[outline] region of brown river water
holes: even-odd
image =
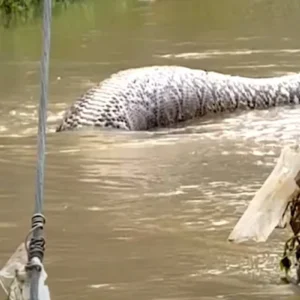
[[[276,230],[266,243],[229,244],[227,237],[257,190],[271,171],[283,146],[298,141],[300,108],[278,108],[265,111],[233,114],[189,123],[174,129],[143,133],[120,133],[112,131],[94,131],[54,133],[54,129],[63,110],[91,85],[119,70],[137,66],[174,64],[248,76],[270,76],[296,72],[300,70],[300,2],[296,0],[200,0],[159,0],[155,1],[87,0],[70,6],[63,13],[55,10],[53,15],[49,110],[49,130],[47,141],[45,203],[47,250],[44,258],[52,299],[160,300],[219,299],[300,299],[300,290],[280,283],[279,259],[283,249],[283,244],[290,234],[289,230]],[[34,205],[37,110],[39,98],[39,64],[41,49],[41,21],[37,20],[9,29],[0,28],[0,176],[1,180],[0,239],[1,243],[0,262],[4,263],[27,234]]]

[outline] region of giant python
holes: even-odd
[[[266,109],[273,107],[299,104],[300,94],[300,74],[263,78],[250,78],[230,75],[178,66],[151,66],[147,67],[135,68],[117,72],[85,92],[66,110],[60,124],[56,127],[56,132],[92,126],[97,127],[110,128],[134,131],[148,130],[158,128],[170,127],[181,122],[198,118],[211,114],[241,110]]]

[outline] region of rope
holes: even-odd
[[[41,269],[40,265],[39,265],[32,260],[37,257],[42,263],[45,249],[45,240],[43,236],[43,229],[45,222],[45,218],[42,213],[44,200],[43,196],[44,188],[45,153],[46,139],[47,104],[49,70],[50,48],[52,8],[52,0],[44,0],[43,19],[43,51],[41,61],[41,93],[39,109],[38,132],[38,150],[36,181],[35,204],[34,214],[32,218],[32,228],[26,238],[25,244],[28,255],[28,261],[26,269],[29,274],[31,279],[30,292],[30,300],[40,300],[38,288]],[[29,243],[29,248],[28,245],[28,237],[32,232],[32,237]]]
[[[47,102],[48,88],[49,66],[50,46],[51,24],[51,0],[44,0],[43,28],[43,34],[44,38],[43,43],[43,54],[41,62],[41,94],[39,110],[38,137],[38,158],[36,178],[36,184],[35,207],[35,213],[41,213],[43,209],[43,198],[44,178],[45,156],[46,125],[47,115]]]

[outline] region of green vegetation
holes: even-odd
[[[23,22],[34,19],[40,15],[43,2],[43,0],[0,0],[0,19],[2,24],[7,27],[16,22]],[[66,8],[70,4],[77,0],[52,0],[53,9],[60,10]]]

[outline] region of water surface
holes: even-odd
[[[139,66],[173,64],[253,77],[270,76],[298,72],[300,65],[299,17],[300,1],[234,0],[221,1],[211,0],[104,1],[88,0],[69,7],[65,12],[53,16],[50,88],[45,203],[47,246],[45,265],[48,273],[52,299],[126,299],[130,300],[195,299],[297,299],[297,290],[290,286],[280,284],[278,263],[288,231],[276,231],[266,244],[249,243],[238,245],[229,244],[226,239],[256,191],[270,173],[283,146],[298,141],[300,108],[278,108],[265,111],[234,114],[207,120],[192,122],[174,129],[147,133],[123,133],[95,131],[54,133],[54,129],[63,110],[90,86],[119,70]],[[1,243],[0,260],[4,263],[27,233],[33,208],[35,178],[37,105],[39,98],[39,63],[41,48],[41,22],[37,20],[21,26],[0,30],[0,166],[1,184],[0,237]]]

